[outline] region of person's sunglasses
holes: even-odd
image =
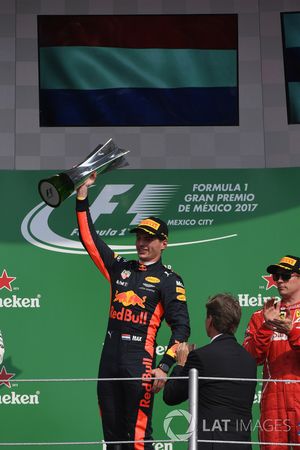
[[[280,277],[282,280],[282,281],[286,281],[290,280],[291,277],[298,277],[298,275],[294,273],[290,273],[286,272],[288,273],[276,273],[272,274],[272,277],[275,282],[279,281]]]

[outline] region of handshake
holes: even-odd
[[[196,348],[196,345],[185,342],[179,344],[176,350],[176,361],[178,365],[183,366],[185,365],[187,358],[189,353]]]

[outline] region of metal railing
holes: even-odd
[[[188,384],[189,400],[189,410],[191,417],[190,432],[188,439],[180,440],[182,442],[188,442],[188,450],[198,450],[198,443],[207,443],[234,444],[238,446],[249,445],[269,445],[278,446],[278,449],[289,446],[300,448],[300,443],[282,443],[255,441],[238,441],[210,440],[198,439],[198,380],[231,381],[241,381],[246,382],[253,381],[260,382],[283,383],[300,383],[300,379],[296,380],[288,379],[270,379],[248,378],[207,377],[198,377],[198,369],[190,369],[188,377],[172,377],[172,379],[189,380]],[[0,447],[33,446],[63,446],[92,445],[96,446],[103,445],[103,450],[110,444],[153,443],[151,444],[172,443],[179,442],[177,439],[165,439],[163,440],[122,441],[111,441],[107,442],[101,441],[77,442],[4,442],[0,442]],[[19,383],[54,382],[74,382],[109,381],[121,381],[144,380],[140,377],[135,378],[64,378],[20,379],[15,378],[8,381]],[[158,379],[165,379],[158,377],[149,377],[148,381]]]

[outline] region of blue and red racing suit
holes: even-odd
[[[99,368],[99,378],[143,378],[139,381],[98,381],[98,397],[105,441],[134,441],[151,440],[151,421],[153,402],[151,371],[155,366],[156,335],[164,318],[171,329],[171,336],[167,350],[160,362],[171,367],[175,361],[175,352],[177,344],[188,339],[190,332],[188,312],[183,281],[178,275],[164,266],[161,260],[149,265],[142,264],[135,260],[129,261],[113,252],[110,248],[97,234],[90,216],[88,200],[77,200],[77,216],[81,241],[98,268],[109,282],[111,287],[111,294],[108,327]],[[114,448],[141,450],[153,448],[151,443],[137,443],[119,446]]]

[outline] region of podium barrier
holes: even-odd
[[[242,449],[242,445],[277,445],[279,450],[282,447],[287,446],[300,448],[300,443],[284,443],[253,441],[235,441],[213,440],[197,440],[197,433],[198,411],[198,380],[220,380],[250,382],[248,381],[283,383],[299,383],[300,380],[282,379],[245,378],[209,377],[199,377],[196,369],[189,370],[189,377],[172,377],[172,379],[189,379],[189,409],[192,416],[193,431],[188,439],[182,439],[180,440],[170,439],[132,441],[105,441],[69,442],[0,442],[0,447],[33,447],[37,446],[41,447],[52,446],[76,446],[80,445],[93,446],[98,446],[102,444],[102,449],[106,450],[106,444],[122,444],[145,443],[152,443],[152,444],[184,442],[188,443],[188,450],[198,450],[197,443],[206,443],[233,444],[237,445],[237,449]],[[142,378],[58,378],[40,379],[14,379],[19,383],[48,383],[83,382],[108,381],[135,381],[142,380]],[[163,379],[159,377],[152,377],[148,380]]]

